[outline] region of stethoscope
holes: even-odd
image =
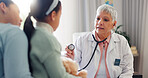
[[[88,65],[84,65],[86,66],[77,71],[80,71],[86,68],[90,63],[94,55],[97,48],[98,44],[104,42],[107,38],[113,34],[112,32],[111,35],[108,36],[108,37],[101,41],[98,41],[96,40],[94,35],[92,34],[93,39],[97,42],[95,48],[91,57],[88,63],[86,64]],[[119,78],[121,76],[119,75],[117,78]]]
[[[91,57],[89,61],[85,66],[86,67],[84,67],[77,71],[80,71],[86,68],[90,63],[94,55],[97,48],[98,44],[104,42],[110,35],[108,37],[101,41],[98,41],[96,40],[94,35],[92,34],[93,39],[97,42],[95,48]]]

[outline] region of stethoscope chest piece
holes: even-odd
[[[73,44],[69,44],[71,45],[68,45],[68,49],[72,50],[71,51],[75,49],[75,46]]]

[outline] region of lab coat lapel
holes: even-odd
[[[96,35],[94,33],[94,32],[90,35],[92,36],[88,39],[90,39],[92,43],[91,47],[92,45],[93,50],[93,52],[95,48],[97,43],[93,38],[92,34]],[[98,52],[99,51],[100,52],[99,44],[98,43],[96,51]]]
[[[115,43],[117,42],[112,39],[114,38],[111,38],[108,48],[107,53],[110,53],[115,47]]]
[[[110,53],[115,47],[116,43],[118,43],[120,41],[116,36],[114,32],[111,36],[111,37],[107,51],[107,53]]]
[[[93,52],[96,46],[97,42],[93,41],[92,42]],[[99,51],[100,52],[99,44],[98,43],[96,51],[98,52]]]
[[[114,77],[111,69],[112,67],[112,66],[109,60],[111,58],[108,58],[109,54],[109,53],[113,52],[113,48],[114,50],[117,42],[118,43],[120,40],[119,41],[118,36],[117,38],[114,32],[111,36],[111,37],[108,48],[107,53],[106,62],[107,60],[107,65],[109,72],[111,78],[113,78]]]

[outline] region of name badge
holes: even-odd
[[[115,59],[114,65],[117,66],[121,65],[120,64],[120,59]]]

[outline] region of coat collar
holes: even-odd
[[[42,22],[38,22],[36,23],[37,27],[38,28],[42,28],[46,29],[51,33],[55,32],[54,31],[52,27],[52,26],[47,23]]]
[[[112,51],[110,50],[113,50],[115,47],[116,43],[118,43],[120,41],[116,34],[117,33],[112,33],[110,43],[109,41],[109,45],[107,51],[108,53]]]
[[[120,41],[118,37],[117,38],[117,34],[112,31],[111,32],[111,37],[107,51],[108,53],[112,51],[110,50],[113,50],[115,46],[115,44],[119,42]],[[92,35],[92,34],[95,35],[95,30],[93,30],[90,35],[88,39],[88,41],[91,41],[92,43],[92,47],[95,48],[96,44],[96,43],[93,38]],[[100,49],[98,45],[97,49],[100,53]]]

